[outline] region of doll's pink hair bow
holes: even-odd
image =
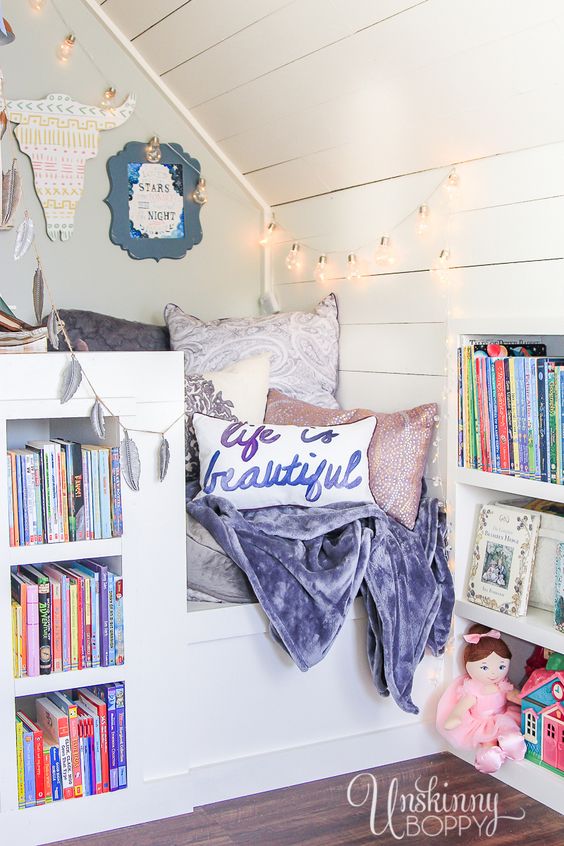
[[[484,633],[473,633],[464,635],[464,640],[468,643],[473,644],[477,644],[482,638],[487,637],[496,639],[500,639],[501,635],[499,631],[495,630],[491,630]]]

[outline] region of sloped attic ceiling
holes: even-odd
[[[561,13],[561,0],[532,3],[527,0],[333,0],[137,0],[99,0],[109,16],[269,203],[276,204],[468,158],[476,158],[517,143],[519,147],[534,143],[534,121],[523,121],[530,112],[535,90],[552,84],[561,71],[552,66],[561,52],[556,41],[561,37],[552,20]]]

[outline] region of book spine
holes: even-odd
[[[101,792],[101,782],[100,785],[100,792],[98,789],[97,777],[95,744],[93,720],[91,717],[88,721],[88,742],[89,750],[90,772],[89,776],[90,778],[91,792],[93,796]]]
[[[476,465],[479,470],[483,470],[483,464],[481,446],[480,421],[479,404],[477,385],[476,366],[473,348],[471,346],[471,388],[475,436],[474,441],[476,452]]]
[[[20,517],[20,539],[23,538],[23,545],[29,545],[29,528],[27,522],[26,492],[25,489],[25,468],[23,464],[23,456],[16,454],[18,498],[18,509]]]
[[[18,802],[18,809],[26,808],[25,798],[26,794],[25,789],[24,740],[24,731],[22,722],[16,717],[16,743],[17,765],[17,780]]]
[[[71,667],[71,624],[70,593],[70,585],[67,576],[61,576],[61,597],[62,619],[62,639],[63,661],[63,671],[70,671]]]
[[[44,747],[43,751],[44,773],[45,795],[45,803],[50,803],[53,801],[52,790],[51,764],[50,759],[50,751],[48,747]]]
[[[489,404],[490,414],[490,430],[493,434],[492,441],[493,441],[492,458],[493,471],[499,473],[500,471],[500,453],[499,430],[498,405],[497,390],[494,364],[496,363],[491,359],[487,357],[486,361],[488,388],[490,400]]]
[[[85,608],[84,581],[80,576],[76,576],[77,594],[77,613],[78,631],[77,635],[78,641],[78,670],[86,668],[86,647]]]
[[[537,362],[537,383],[538,405],[539,448],[539,457],[540,475],[541,481],[548,481],[546,440],[546,402],[545,379],[546,374],[545,369],[545,360],[540,358]]]
[[[43,499],[42,492],[41,469],[41,461],[40,456],[37,452],[33,452],[34,481],[37,530],[38,543],[45,543],[45,536],[43,520]]]
[[[125,703],[125,688],[123,683],[119,682],[115,685],[116,718],[117,728],[117,754],[118,776],[118,786],[121,790],[127,786],[127,765],[126,742],[126,726]]]
[[[108,732],[107,709],[106,705],[98,704],[92,700],[90,691],[84,688],[79,690],[79,700],[86,702],[88,706],[94,708],[98,715],[99,721],[100,752],[101,766],[102,792],[105,793],[109,791],[109,745]]]
[[[509,382],[511,402],[512,426],[513,460],[514,468],[516,475],[520,475],[521,470],[519,444],[519,422],[517,398],[517,390],[515,370],[515,358],[509,358]]]
[[[12,498],[11,498],[14,517],[14,546],[18,546],[21,544],[19,530],[18,498],[17,485],[16,456],[12,453],[9,454],[11,468],[12,488]]]
[[[116,665],[120,665],[124,664],[124,621],[123,598],[123,579],[116,577],[115,588],[115,661]]]
[[[463,384],[462,359],[462,348],[457,348],[457,404],[458,426],[458,437],[457,441],[458,453],[458,467],[465,467],[464,438],[465,427],[464,420]]]
[[[88,796],[90,795],[90,788],[88,776],[89,772],[89,766],[87,758],[86,740],[84,722],[79,719],[78,722],[79,746],[80,760],[80,766],[82,774],[83,786],[83,795]]]
[[[24,662],[23,657],[23,612],[22,607],[18,604],[16,604],[16,621],[17,651],[17,657],[18,677],[23,677]]]
[[[66,463],[66,453],[64,447],[59,447],[58,453],[59,463],[59,474],[61,494],[62,510],[62,524],[64,541],[68,542],[70,538],[69,523],[68,490],[67,472]]]
[[[118,771],[118,732],[116,706],[116,689],[114,684],[107,684],[97,692],[105,699],[107,707],[108,727],[108,743],[109,767],[110,791],[114,791],[119,789]]]
[[[94,515],[94,535],[95,539],[100,539],[103,537],[102,533],[101,510],[101,490],[99,468],[99,459],[96,451],[89,451],[89,462],[91,470],[91,485]]]
[[[13,484],[12,475],[12,464],[10,455],[8,453],[7,458],[7,482],[8,506],[9,528],[9,543],[10,547],[15,547],[14,515],[14,507],[12,493]]]
[[[14,600],[12,600],[11,605],[12,638],[12,669],[14,678],[20,678],[20,673],[19,649],[18,638],[18,628],[17,615],[18,603]]]
[[[518,415],[519,439],[519,449],[521,472],[522,475],[528,477],[529,473],[528,431],[526,403],[525,370],[525,358],[519,357],[515,359],[516,364],[515,368],[517,387]]]
[[[62,524],[61,505],[58,466],[55,444],[51,444],[49,448],[49,466],[53,521],[53,534],[54,542],[62,542],[64,538],[62,530]]]
[[[82,772],[81,766],[78,727],[77,706],[68,706],[69,733],[70,737],[72,762],[72,773],[73,781],[74,795],[77,799],[83,795]]]
[[[27,585],[26,595],[27,599],[27,676],[38,676],[40,672],[39,637],[39,620],[38,593],[36,585]]]
[[[561,371],[561,366],[555,366],[555,417],[556,431],[555,435],[556,439],[556,483],[560,485],[562,476],[562,425],[561,410],[562,406],[560,373]]]
[[[50,674],[52,667],[51,644],[51,611],[50,588],[48,579],[41,579],[38,585],[38,604],[39,626],[39,644],[40,674]]]
[[[63,672],[62,644],[63,633],[62,622],[62,613],[61,584],[55,578],[50,578],[51,604],[51,621],[52,643],[52,650],[53,672]]]
[[[82,580],[83,586],[84,608],[84,629],[85,655],[86,667],[92,667],[92,607],[91,584],[91,579],[83,576]]]
[[[560,403],[558,411],[558,416],[560,419],[560,447],[561,463],[559,481],[558,479],[559,484],[564,484],[564,367],[560,365],[559,370],[560,394]]]
[[[61,771],[59,751],[58,747],[52,745],[50,748],[51,774],[52,792],[53,801],[60,801],[63,797],[63,793]]]
[[[84,506],[84,517],[85,533],[86,539],[90,540],[94,538],[92,519],[91,497],[90,488],[90,477],[88,461],[88,451],[82,448],[82,466],[83,484]]]
[[[116,577],[110,570],[108,573],[108,629],[109,651],[109,665],[114,666],[116,662],[115,637],[115,585]]]
[[[38,543],[36,509],[35,486],[35,478],[33,460],[31,455],[26,454],[23,458],[25,474],[26,508],[27,523],[29,527],[29,544],[34,545]]]
[[[66,725],[62,726],[63,720],[59,720],[59,757],[61,769],[61,777],[63,788],[63,796],[66,800],[74,798],[73,777],[73,764],[71,740],[69,732],[68,719],[65,717]]]
[[[531,401],[531,414],[533,465],[534,479],[540,480],[540,464],[538,418],[538,398],[537,375],[537,360],[534,358],[530,358],[530,379]]]
[[[100,641],[101,653],[100,666],[109,666],[109,630],[108,607],[108,572],[106,566],[100,569],[100,622],[101,636]]]
[[[507,419],[507,410],[505,390],[504,361],[498,358],[494,363],[494,372],[496,388],[498,426],[499,452],[499,465],[501,473],[507,473],[509,470],[509,455],[508,442]]]
[[[556,484],[556,401],[555,378],[554,363],[549,360],[547,370],[548,394],[548,405],[549,425],[548,429],[549,451],[549,481]]]
[[[23,738],[24,750],[24,779],[25,801],[25,808],[34,807],[36,803],[35,796],[35,773],[34,750],[34,739],[33,732],[29,731],[24,728]]]
[[[71,670],[75,670],[79,669],[79,652],[80,648],[79,641],[78,593],[76,580],[69,578],[70,636],[70,650]]]
[[[37,806],[45,804],[45,776],[43,746],[43,733],[41,730],[33,731],[34,747],[35,786],[35,797]]]
[[[112,533],[114,537],[118,537],[122,536],[123,530],[122,502],[121,485],[120,456],[120,447],[111,447],[111,496],[112,518]]]
[[[84,501],[82,452],[81,445],[77,443],[73,443],[70,448],[69,452],[72,457],[72,471],[71,482],[73,493],[72,497],[74,511],[76,540],[82,540],[86,539],[85,524],[85,505]]]
[[[111,486],[110,477],[110,454],[108,449],[100,449],[98,452],[98,465],[99,475],[100,497],[101,531],[102,538],[112,538],[111,515],[111,494],[110,490]]]

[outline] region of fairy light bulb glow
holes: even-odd
[[[62,63],[68,62],[73,53],[76,41],[76,37],[70,32],[57,48],[57,56]]]
[[[192,198],[195,203],[201,206],[205,204],[208,200],[206,180],[201,176],[198,181],[197,185],[192,195]]]
[[[423,204],[418,207],[416,226],[416,232],[418,236],[422,237],[427,234],[430,228],[430,210],[428,204]]]
[[[396,260],[391,240],[388,235],[383,235],[381,238],[375,254],[375,261],[378,266],[383,267],[389,267],[394,265]]]
[[[359,279],[361,275],[359,269],[356,254],[352,253],[348,255],[347,262],[347,279],[352,281]]]
[[[43,8],[45,4],[46,0],[29,0],[29,4],[34,11],[41,11]]]
[[[156,163],[161,162],[162,154],[159,137],[153,136],[150,140],[146,146],[145,151],[146,158],[147,162],[152,163]]]
[[[286,257],[286,267],[290,270],[297,270],[301,267],[300,256],[300,245],[297,243],[293,243],[291,249]]]
[[[445,190],[449,199],[449,200],[453,200],[458,194],[460,187],[460,177],[455,167],[450,172],[444,184]]]
[[[271,242],[274,232],[276,228],[276,223],[273,219],[268,225],[263,236],[259,242],[260,246],[267,246]]]
[[[442,249],[437,259],[434,263],[432,269],[433,273],[440,282],[446,282],[448,278],[448,273],[450,269],[450,250],[446,248]],[[447,347],[450,343],[449,338],[447,338]]]
[[[315,267],[314,273],[315,279],[319,282],[324,282],[326,278],[327,268],[327,256],[324,254],[320,255],[317,263]]]
[[[102,108],[108,109],[111,108],[114,99],[116,95],[116,88],[110,85],[104,92],[104,94],[100,104]]]

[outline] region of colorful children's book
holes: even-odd
[[[44,736],[53,744],[58,746],[61,783],[64,799],[74,798],[73,775],[73,762],[68,715],[57,706],[50,697],[41,697],[36,700],[37,723],[43,728]]]
[[[80,798],[83,794],[82,771],[81,769],[77,706],[66,694],[60,692],[48,693],[48,698],[65,714],[68,719],[71,750],[72,774],[74,793],[75,798]]]

